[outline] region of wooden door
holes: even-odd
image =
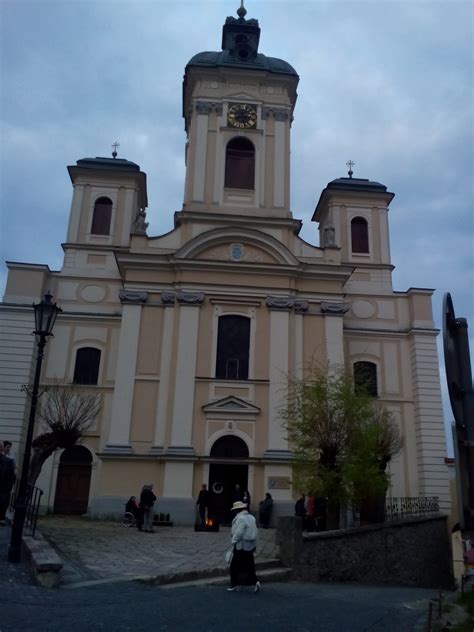
[[[90,487],[91,471],[91,467],[90,463],[60,463],[59,467],[54,507],[55,513],[72,514],[83,514],[87,512]]]

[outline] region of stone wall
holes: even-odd
[[[447,528],[446,515],[407,519],[393,523],[381,524],[364,527],[326,532],[303,534],[300,518],[284,517],[278,521],[277,539],[282,563],[292,569],[292,578],[300,581],[317,582],[349,582],[369,584],[386,584],[450,589],[454,587],[451,547]]]

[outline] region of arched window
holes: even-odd
[[[254,189],[255,173],[255,150],[254,145],[246,138],[240,136],[229,141],[226,150],[225,175],[225,188]]]
[[[74,373],[73,382],[79,384],[97,384],[98,382],[99,371],[101,352],[99,349],[91,347],[84,347],[77,350]]]
[[[360,217],[355,217],[351,222],[351,233],[352,253],[369,253],[368,226],[367,222],[364,218]]]
[[[224,315],[219,318],[217,348],[216,371],[216,378],[223,379],[244,380],[248,379],[249,354],[250,332],[250,319],[246,317],[233,315]]]
[[[354,363],[354,384],[356,392],[366,392],[369,396],[378,397],[377,372],[377,368],[375,364],[371,362],[362,361]]]
[[[96,200],[94,207],[91,230],[91,234],[100,235],[109,235],[110,231],[112,208],[112,202],[109,198],[101,197]]]
[[[210,456],[219,458],[249,458],[249,453],[247,445],[241,438],[231,435],[219,437],[211,447]]]

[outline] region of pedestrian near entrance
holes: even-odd
[[[140,506],[143,512],[143,524],[142,531],[153,533],[154,504],[157,498],[153,491],[153,484],[143,485],[143,487],[140,498]]]
[[[207,484],[203,484],[198,496],[197,503],[199,510],[201,524],[205,526],[206,520],[206,510],[208,519],[209,517],[210,493],[207,488]]]
[[[254,586],[254,592],[258,592],[260,588],[260,583],[256,576],[254,558],[254,553],[257,543],[258,532],[255,519],[247,510],[247,507],[241,500],[233,503],[231,511],[237,513],[232,521],[231,536],[231,541],[233,548],[233,555],[230,567],[230,574],[231,586],[227,590],[232,592],[238,591],[241,586]]]
[[[9,458],[5,455],[4,445],[3,441],[0,441],[0,525],[5,525],[5,518],[10,498],[11,490],[15,480],[15,469],[13,460]]]
[[[267,529],[269,525],[273,508],[273,500],[271,494],[267,492],[264,500],[260,501],[259,506],[259,524],[262,528]]]
[[[247,506],[249,513],[251,512],[251,496],[248,490],[245,490],[243,494],[242,500]]]

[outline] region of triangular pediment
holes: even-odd
[[[226,94],[226,98],[229,99],[243,101],[251,101],[255,100],[255,94],[251,94],[246,92],[238,92],[232,93],[234,92]],[[256,89],[257,87],[257,82],[255,85]]]
[[[203,406],[202,410],[207,413],[225,413],[257,415],[260,413],[260,408],[246,401],[234,396],[228,396],[219,400],[211,402]]]

